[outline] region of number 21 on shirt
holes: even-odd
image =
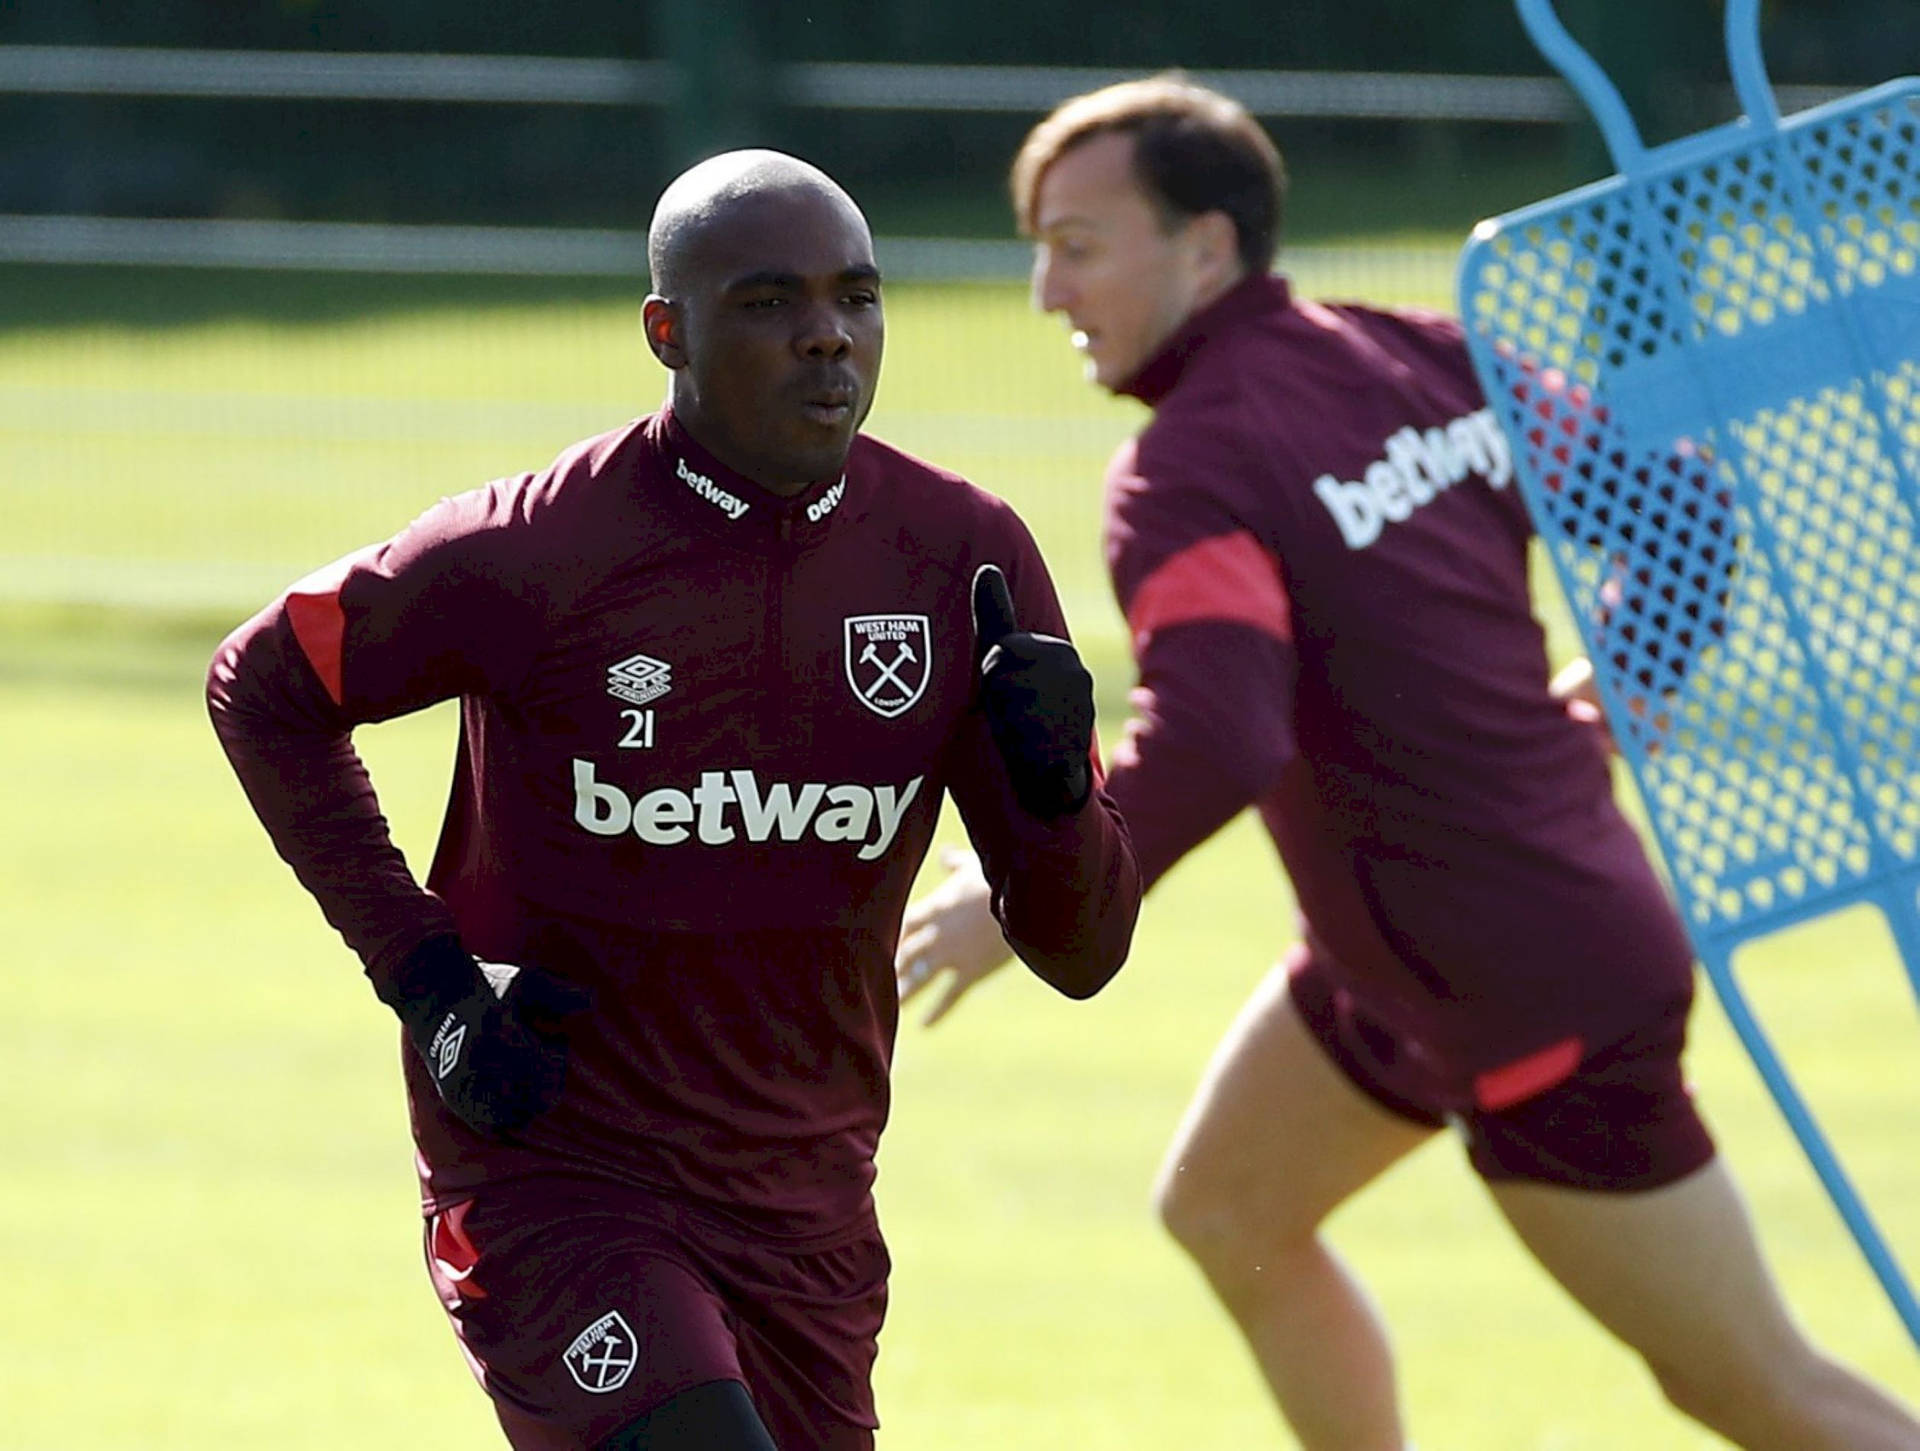
[[[619,714],[628,723],[627,728],[618,745],[623,749],[638,749],[651,748],[654,743],[655,711],[651,709],[622,709]]]

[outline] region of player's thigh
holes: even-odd
[[[1601,1322],[1660,1368],[1707,1365],[1711,1372],[1756,1367],[1795,1336],[1762,1258],[1744,1204],[1697,1111],[1681,1070],[1688,999],[1650,1003],[1639,1026],[1578,1064],[1565,1081],[1498,1112],[1467,1115],[1470,1155],[1503,1213],[1538,1260]]]
[[[1641,1192],[1610,1193],[1515,1181],[1491,1182],[1489,1191],[1530,1252],[1594,1317],[1656,1367],[1692,1367],[1697,1372],[1759,1370],[1798,1339],[1761,1255],[1745,1205],[1723,1162],[1716,1158],[1675,1183]]]
[[[1278,1240],[1310,1234],[1334,1208],[1433,1135],[1439,1124],[1391,1109],[1337,1062],[1327,1026],[1289,990],[1289,970],[1284,965],[1271,971],[1243,1008],[1219,1046],[1171,1144],[1161,1172],[1159,1197],[1163,1212],[1178,1232],[1183,1219],[1225,1213],[1258,1225],[1262,1234]]]

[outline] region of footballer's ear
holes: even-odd
[[[1189,224],[1194,258],[1200,269],[1207,274],[1227,274],[1236,271],[1240,265],[1237,230],[1231,217],[1224,211],[1216,209],[1196,215]]]
[[[677,304],[657,294],[651,294],[644,301],[642,311],[643,328],[650,349],[663,365],[672,370],[684,369],[688,361],[684,344],[681,312]]]

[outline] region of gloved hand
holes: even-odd
[[[537,969],[475,961],[455,936],[443,935],[427,939],[413,950],[390,982],[377,987],[378,995],[396,1012],[446,1106],[471,1128],[490,1134],[519,1129],[555,1103],[563,1087],[568,1053],[559,1020],[589,1006],[590,996],[579,986]]]
[[[1008,769],[1016,797],[1028,811],[1044,820],[1071,814],[1085,804],[1092,790],[1091,746],[1094,717],[1092,678],[1068,640],[1019,630],[1005,577],[997,565],[985,564],[975,573],[972,602],[980,683],[979,701],[993,738]]]

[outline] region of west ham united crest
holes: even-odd
[[[585,1391],[595,1394],[611,1393],[622,1387],[632,1374],[638,1359],[637,1338],[619,1311],[610,1311],[598,1318],[575,1338],[564,1353],[564,1362],[574,1381]]]
[[[915,704],[923,694],[931,672],[931,645],[928,617],[921,615],[865,615],[845,618],[844,664],[848,681],[859,702],[883,718],[896,718]]]

